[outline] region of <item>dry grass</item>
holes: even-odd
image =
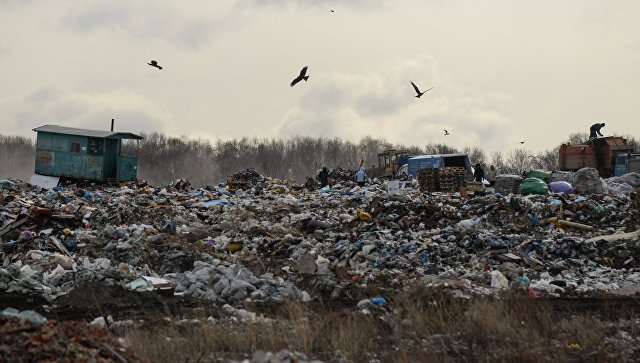
[[[589,315],[563,316],[554,312],[544,302],[534,301],[524,296],[512,295],[496,298],[477,298],[472,301],[457,300],[440,291],[416,289],[392,298],[391,309],[371,309],[371,314],[365,315],[353,304],[334,306],[287,304],[269,310],[270,322],[252,323],[232,322],[227,319],[190,326],[169,323],[158,326],[126,329],[122,334],[133,346],[138,354],[155,362],[185,362],[210,361],[248,358],[256,350],[278,351],[282,349],[304,352],[311,358],[332,361],[368,362],[376,358],[383,362],[511,361],[526,362],[581,360],[594,361],[607,361],[606,349],[603,339],[605,334],[601,321]],[[561,347],[564,342],[579,344],[580,349],[569,349]]]

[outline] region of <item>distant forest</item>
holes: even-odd
[[[181,137],[168,137],[160,133],[143,134],[144,140],[125,145],[127,149],[138,148],[138,176],[154,185],[166,185],[179,178],[188,179],[192,185],[200,187],[226,181],[233,174],[246,168],[255,168],[260,174],[301,183],[308,177],[314,177],[323,166],[355,170],[363,159],[366,169],[378,163],[377,153],[387,149],[407,149],[413,154],[467,153],[473,165],[479,163],[486,168],[493,163],[501,173],[520,174],[524,171],[535,169],[554,170],[558,167],[558,147],[535,155],[524,148],[517,148],[503,152],[486,153],[477,147],[458,149],[445,144],[428,144],[422,147],[390,143],[383,139],[365,138],[356,143],[339,139],[304,137],[300,136],[288,139],[270,139],[245,138],[226,141],[219,140],[214,144],[206,140],[192,140]],[[0,179],[12,178],[28,181],[34,170],[35,153],[33,141],[26,137],[0,135]],[[570,135],[567,141],[573,144],[586,141],[588,134],[576,133]],[[626,141],[638,148],[638,140],[631,136],[625,135]]]

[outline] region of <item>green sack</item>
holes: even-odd
[[[523,195],[536,194],[541,194],[543,195],[548,193],[548,186],[542,179],[536,178],[531,177],[524,180],[520,185],[518,190],[519,194]]]
[[[536,178],[546,181],[550,180],[551,176],[551,174],[543,171],[537,170],[532,170],[527,173],[527,178]]]

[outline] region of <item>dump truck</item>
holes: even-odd
[[[628,145],[626,140],[622,137],[610,136],[593,139],[583,144],[561,144],[559,151],[559,164],[560,170],[567,171],[576,171],[582,168],[588,167],[597,169],[602,177],[606,178],[616,175],[622,175],[630,171],[626,160],[634,160],[636,156],[640,157],[640,153],[635,153],[633,145]]]

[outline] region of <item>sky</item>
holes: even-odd
[[[0,134],[15,134],[35,138],[33,128],[46,124],[108,130],[113,117],[117,131],[164,133],[171,136],[211,140],[241,138],[337,137],[356,142],[369,135],[396,144],[420,146],[442,142],[457,148],[477,147],[489,153],[522,147],[537,153],[566,142],[570,133],[587,132],[592,123],[605,122],[602,133],[639,136],[637,122],[640,88],[640,1],[546,0],[535,1],[455,0],[351,0],[347,1],[309,0],[122,1],[0,0]],[[308,66],[309,79],[289,87],[303,66]],[[423,90],[435,87],[417,99],[411,81]],[[159,70],[146,64],[153,58],[164,68]]]

